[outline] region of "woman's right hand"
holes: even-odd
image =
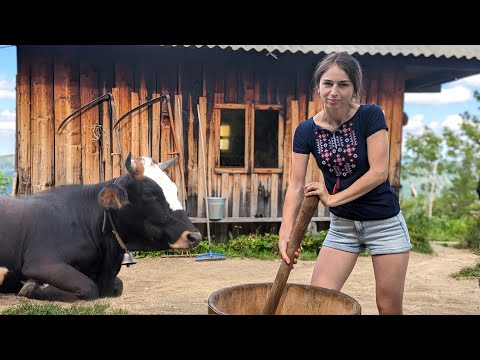
[[[287,248],[290,238],[280,238],[278,244],[279,252],[282,259],[283,260],[289,265],[290,264],[290,260],[287,254]],[[297,264],[299,256],[301,251],[301,247],[295,251],[295,255],[293,260],[293,264]]]

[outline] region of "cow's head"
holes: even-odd
[[[163,172],[177,160],[177,156],[164,163],[157,162],[148,157],[140,157],[132,161],[130,152],[125,163],[128,174],[122,175],[102,190],[99,195],[99,201],[104,208],[112,210],[118,214],[118,231],[130,250],[142,250],[147,251],[171,249],[184,250],[192,249],[198,245],[202,237],[199,231],[190,220],[177,197],[177,185]]]

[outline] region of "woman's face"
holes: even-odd
[[[333,65],[326,71],[320,79],[319,88],[319,94],[321,99],[325,105],[325,107],[334,110],[344,108],[348,108],[351,102],[353,101],[354,87],[346,72],[337,65]]]

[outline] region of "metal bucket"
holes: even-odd
[[[208,206],[209,218],[211,220],[219,220],[223,218],[224,217],[225,207],[226,198],[220,197],[207,197]]]
[[[308,285],[287,283],[279,302],[275,315],[361,315],[361,306],[355,299],[339,291]],[[261,315],[269,293],[273,283],[259,283],[257,284],[251,284],[239,285],[218,290],[210,295],[208,299],[208,314],[225,315]]]

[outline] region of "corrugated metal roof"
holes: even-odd
[[[310,52],[315,54],[324,53],[329,53],[333,51],[346,51],[352,54],[356,53],[360,55],[368,54],[373,55],[377,54],[382,55],[386,55],[390,54],[394,56],[400,55],[409,56],[430,56],[451,58],[450,57],[473,59],[480,59],[480,45],[194,45],[197,47],[207,47],[211,48],[218,47],[223,49],[230,48],[233,50],[238,50],[242,49],[247,51],[252,50],[260,51],[265,50],[269,52],[277,51],[281,53],[289,51],[293,53],[298,52],[306,54]],[[192,45],[183,45],[187,47]]]

